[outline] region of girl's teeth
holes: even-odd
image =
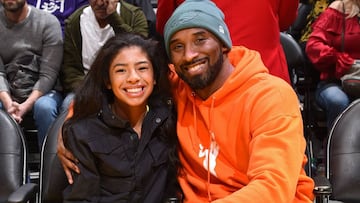
[[[143,89],[141,88],[134,88],[132,89],[127,89],[127,92],[134,93],[139,92]]]

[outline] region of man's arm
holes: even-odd
[[[21,122],[22,118],[16,115],[17,107],[12,105],[14,103],[8,91],[1,91],[0,89],[0,102],[2,103],[3,107],[7,113],[13,117],[17,122]]]
[[[9,93],[9,88],[6,73],[4,64],[2,59],[0,55],[0,101],[2,102],[3,106],[5,109],[6,110],[11,107],[12,100]]]
[[[279,25],[280,31],[284,31],[288,29],[292,24],[295,20],[297,16],[297,11],[299,4],[299,0],[280,0],[279,2],[278,15],[279,21]]]
[[[85,76],[84,69],[82,61],[82,56],[81,37],[79,19],[78,19],[80,14],[78,14],[79,11],[75,11],[77,12],[78,15],[73,15],[66,20],[64,42],[64,58],[61,70],[60,78],[64,89],[64,92],[68,93],[73,91],[83,79]]]
[[[6,77],[5,66],[1,57],[0,58],[0,100],[3,105],[3,106],[5,109],[6,110],[10,108],[12,101],[12,100],[10,96],[9,89],[9,85]]]
[[[252,119],[251,140],[249,144],[250,153],[248,170],[246,174],[249,180],[248,184],[226,197],[214,201],[214,203],[247,202],[257,203],[270,202],[282,203],[297,202],[311,202],[310,198],[313,196],[313,180],[305,175],[304,167],[307,161],[305,154],[306,142],[303,133],[302,117],[300,112],[298,99],[291,87],[287,85],[276,86],[261,93],[262,97],[257,97],[257,101],[250,107],[252,109],[250,117]]]
[[[37,90],[33,90],[30,94],[28,98],[22,103],[13,102],[12,104],[12,108],[14,108],[12,113],[16,114],[14,116],[14,117],[17,122],[21,123],[23,116],[33,108],[33,106],[38,98],[40,98],[43,94],[43,93]]]
[[[146,37],[147,37],[149,32],[148,23],[145,15],[141,8],[137,7],[134,6],[123,1],[123,5],[121,7],[120,16],[117,12],[113,12],[108,18],[109,18],[109,23],[113,28],[115,32],[115,33],[128,32],[132,32],[140,34]]]
[[[61,27],[60,23],[54,15],[48,13],[44,13],[47,14],[41,17],[47,19],[40,19],[45,20],[44,24],[44,29],[42,32],[42,37],[41,41],[43,42],[39,61],[40,65],[39,73],[39,77],[38,81],[37,81],[32,89],[40,91],[43,94],[45,94],[53,88],[59,76],[59,74],[63,57],[63,40]]]
[[[57,145],[57,155],[60,161],[68,180],[69,184],[73,184],[72,170],[73,171],[77,173],[80,174],[80,170],[78,166],[77,165],[78,161],[70,151],[65,148],[62,135],[62,128],[61,128],[58,134]],[[72,103],[69,107],[68,113],[66,118],[65,120],[69,119],[73,114],[73,107]]]

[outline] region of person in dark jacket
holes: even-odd
[[[166,75],[168,70],[166,64],[162,59],[164,52],[159,51],[159,45],[155,40],[143,38],[141,35],[126,33],[110,38],[100,50],[84,81],[75,93],[74,102],[62,131],[65,145],[77,158],[81,173],[74,175],[74,182],[64,190],[64,202],[99,202],[103,203],[138,202],[156,203],[165,202],[176,196],[178,189],[176,178],[178,167],[176,125],[176,115],[170,93],[167,77],[160,77],[160,75]]]
[[[62,106],[62,110],[67,109],[73,97],[73,92],[83,80],[89,69],[99,49],[108,39],[116,34],[125,32],[138,33],[144,36],[148,36],[148,24],[144,13],[140,8],[125,2],[122,0],[88,0],[89,4],[88,6],[84,6],[76,10],[65,22],[64,54],[64,58],[60,74],[60,78],[64,89],[65,98]]]
[[[149,30],[149,37],[155,37],[157,36],[156,29],[156,14],[152,4],[152,1],[150,0],[125,0],[125,2],[126,2],[141,8],[145,15],[148,22]]]

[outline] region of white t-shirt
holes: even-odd
[[[111,37],[115,36],[115,33],[113,29],[109,24],[102,28],[99,25],[97,21],[94,13],[91,7],[89,6],[83,10],[83,12],[80,17],[80,27],[82,38],[82,58],[83,66],[85,69],[85,75],[88,71],[95,58],[96,58],[97,52],[105,43]],[[120,15],[120,3],[118,3],[117,7],[117,11]]]

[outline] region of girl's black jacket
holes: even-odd
[[[140,139],[128,122],[119,118],[112,113],[108,105],[104,105],[101,111],[97,114],[72,124],[67,133],[65,141],[65,145],[75,156],[79,161],[80,175],[74,174],[74,183],[66,188],[64,192],[64,202],[90,202],[113,203],[131,202],[132,203],[142,202],[151,203],[161,203],[167,198],[175,195],[177,188],[176,173],[173,167],[170,166],[169,156],[170,148],[175,147],[165,137],[170,135],[165,135],[159,130],[172,113],[166,105],[150,108],[144,119]],[[174,122],[175,129],[176,122]]]

